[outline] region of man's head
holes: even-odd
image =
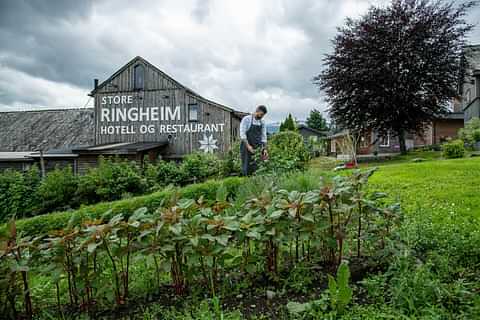
[[[267,112],[267,108],[263,105],[259,105],[258,107],[257,105],[256,111],[254,113],[255,118],[258,119],[258,120],[263,118]]]

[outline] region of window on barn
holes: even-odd
[[[143,65],[139,64],[134,67],[134,89],[139,90],[144,89],[144,84],[145,70]]]
[[[189,121],[198,121],[198,104],[189,104],[188,106],[189,108],[188,113],[189,117]]]
[[[233,140],[236,141],[237,141],[238,137],[238,131],[236,127],[234,127],[233,130]]]
[[[390,135],[389,133],[386,135],[381,137],[380,140],[380,147],[390,147]]]

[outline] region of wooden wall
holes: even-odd
[[[100,87],[95,93],[95,144],[103,144],[119,142],[156,142],[169,138],[170,140],[165,156],[179,157],[197,150],[200,146],[199,140],[203,139],[204,133],[160,133],[160,125],[197,123],[198,124],[213,124],[224,123],[223,132],[206,132],[207,137],[213,134],[213,138],[217,140],[218,152],[223,152],[229,149],[234,139],[233,135],[238,132],[240,120],[234,117],[232,111],[203,98],[185,88],[165,74],[142,59],[138,59],[131,62],[108,80],[105,85]],[[179,105],[181,111],[180,120],[166,121],[131,122],[126,121],[120,122],[100,122],[101,107],[111,108],[168,107],[174,108]],[[101,105],[102,97],[113,95],[133,95],[133,100],[132,104]],[[133,126],[136,134],[101,134],[100,127],[105,125],[122,126]],[[134,67],[141,63],[145,69],[145,79],[144,90],[134,90]],[[198,122],[188,122],[188,104],[199,104]],[[138,131],[141,124],[155,125],[156,132],[143,134]]]

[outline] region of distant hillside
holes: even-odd
[[[87,109],[68,109],[29,111],[6,112],[0,112],[0,151],[34,151],[40,148],[44,150],[59,149],[63,149],[69,146],[73,146],[90,145],[94,143],[94,112],[92,107]]]

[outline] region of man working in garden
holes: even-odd
[[[267,136],[266,125],[263,118],[267,112],[266,106],[261,105],[257,107],[255,112],[243,118],[240,124],[240,136],[241,142],[240,149],[240,153],[242,165],[242,172],[245,176],[253,174],[257,168],[256,163],[254,158],[255,150],[261,149],[261,156],[264,160],[267,156],[266,146],[267,140]]]

